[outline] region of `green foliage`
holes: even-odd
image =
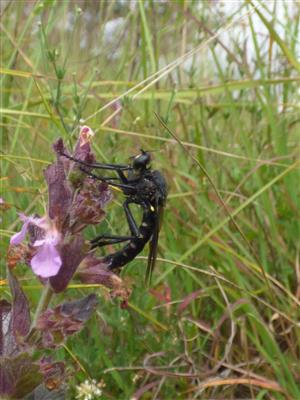
[[[2,6],[1,131],[1,196],[5,202],[1,207],[2,229],[1,254],[5,253],[11,234],[18,229],[17,212],[42,215],[45,211],[45,186],[42,171],[52,159],[51,143],[60,135],[70,147],[76,141],[79,124],[87,124],[97,133],[92,144],[99,161],[124,163],[141,148],[153,151],[153,167],[163,171],[169,185],[169,195],[159,242],[159,256],[151,289],[144,286],[143,279],[146,267],[145,252],[123,270],[122,276],[133,289],[128,309],[121,309],[117,301],[110,301],[100,288],[73,287],[65,294],[71,298],[96,291],[101,303],[96,314],[81,333],[70,339],[58,356],[66,361],[74,374],[70,386],[70,398],[74,398],[77,386],[87,378],[105,382],[101,399],[110,399],[151,398],[178,399],[222,399],[227,398],[300,399],[299,374],[299,237],[299,50],[299,3],[238,1],[228,8],[221,2],[177,1],[166,2],[144,1],[133,2],[109,1],[40,1],[34,2],[7,2]],[[121,207],[122,197],[116,192],[115,200],[107,209],[107,220],[101,226],[112,233],[127,234],[127,229]],[[33,284],[31,270],[18,267],[17,273],[27,282],[22,284],[31,302],[37,303],[40,287]],[[122,112],[117,112],[114,103],[118,97],[122,105]],[[98,230],[93,228],[85,234],[91,238]],[[5,281],[0,289],[7,295]],[[169,132],[155,115],[167,124]]]

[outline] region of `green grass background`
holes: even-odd
[[[99,295],[99,306],[96,314],[82,332],[69,340],[55,356],[65,360],[73,376],[70,381],[68,396],[75,399],[76,386],[87,378],[105,382],[102,399],[300,399],[299,338],[300,274],[299,255],[299,142],[300,124],[299,101],[299,30],[300,2],[232,2],[231,7],[219,1],[65,1],[3,1],[1,7],[1,195],[7,205],[2,207],[1,246],[3,279],[5,268],[5,255],[10,236],[20,228],[16,212],[44,214],[47,202],[43,168],[55,158],[50,147],[57,137],[62,137],[69,146],[75,143],[79,125],[84,122],[96,131],[93,147],[99,161],[124,163],[141,148],[153,151],[153,167],[164,172],[169,186],[169,194],[159,244],[159,256],[150,290],[143,282],[146,265],[146,251],[124,269],[122,276],[133,289],[129,307],[123,311],[116,301],[109,301],[101,289],[74,285],[53,302],[77,298],[95,290]],[[106,221],[100,226],[87,232],[87,238],[98,232],[126,233],[127,229],[121,207],[122,196],[116,194],[114,202],[108,206]],[[41,289],[28,267],[19,266],[17,270],[33,309],[39,298]],[[123,109],[116,114],[112,102],[119,97]],[[7,285],[2,281],[1,293],[9,297]],[[170,131],[155,117],[157,113]]]

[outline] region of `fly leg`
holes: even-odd
[[[140,236],[139,235],[139,229],[129,207],[129,204],[132,203],[130,200],[126,200],[123,204],[123,206],[125,213],[128,225],[132,236],[118,236],[104,235],[100,235],[90,241],[92,248],[106,246],[104,245],[120,243],[124,241],[135,239]]]
[[[73,157],[63,152],[60,152],[60,155],[65,157],[77,163],[90,168],[100,169],[109,170],[113,170],[117,172],[120,171],[125,171],[130,170],[133,168],[131,166],[119,164],[113,164],[93,163],[87,163],[83,161]]]
[[[131,192],[131,194],[135,194],[137,191],[135,186],[128,184],[124,183],[118,184],[120,183],[115,183],[110,181],[109,178],[104,178],[95,174],[94,174],[91,172],[82,167],[80,169],[84,172],[90,177],[94,179],[99,180],[108,184],[113,187],[117,187],[121,189],[126,190]]]
[[[97,237],[90,241],[91,245],[92,250],[93,249],[97,247],[102,247],[111,244],[121,243],[127,241],[131,240],[135,238],[134,236],[119,236],[101,235],[97,236]]]
[[[129,203],[135,203],[133,202],[128,199],[123,204],[124,211],[126,216],[128,225],[131,233],[134,237],[138,237],[139,235],[139,229],[135,220],[133,216],[129,207]]]
[[[101,177],[101,181],[105,182],[110,184],[110,182],[108,181],[113,180],[119,180],[119,178],[117,177]],[[87,173],[88,172],[82,169],[82,171]]]
[[[129,204],[134,202],[128,199],[124,202],[123,206],[130,232],[132,236],[117,236],[101,235],[92,240],[91,243],[92,249],[96,247],[101,247],[110,244],[114,244],[135,239],[139,236],[139,230],[136,222],[129,208]],[[136,194],[136,190],[135,186],[127,184],[128,181],[122,170],[118,171],[119,178],[122,183],[115,183],[110,181],[110,178],[106,177],[102,177],[94,174],[88,171],[81,167],[81,169],[91,177],[99,180],[105,182],[111,186],[120,188],[127,191],[127,193],[129,189],[132,194]]]

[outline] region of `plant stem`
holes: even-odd
[[[54,293],[49,283],[47,283],[47,284],[44,288],[39,302],[36,310],[34,318],[32,324],[32,328],[34,328],[41,313],[46,310],[49,304],[53,294]]]

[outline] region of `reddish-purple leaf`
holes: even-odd
[[[64,400],[66,399],[65,390],[62,388],[55,390],[48,390],[44,384],[41,384],[27,397],[23,400]]]
[[[62,162],[64,167],[65,173],[68,174],[70,170],[70,167],[72,163],[67,157],[61,156],[62,153],[69,155],[71,154],[69,152],[64,145],[63,140],[64,139],[60,138],[53,144],[53,149],[57,156]]]
[[[97,300],[97,296],[95,294],[91,294],[86,297],[82,299],[70,302],[67,302],[61,305],[61,309],[62,315],[66,317],[70,317],[80,322],[84,322],[88,320],[95,309],[98,302]]]
[[[107,264],[103,263],[103,259],[96,258],[93,254],[86,256],[80,265],[77,274],[76,274],[82,282],[92,284],[100,284],[110,289],[110,293],[111,297],[118,297],[122,299],[121,307],[126,308],[128,303],[129,298],[131,293],[131,289],[127,286],[120,277],[111,271],[107,270]]]
[[[91,147],[89,142],[86,142],[84,143],[79,139],[75,147],[74,154],[74,158],[76,158],[87,163],[91,163],[95,162],[95,157],[91,150]]]
[[[109,288],[113,288],[117,282],[119,283],[122,282],[121,278],[112,272],[107,269],[107,264],[103,263],[102,259],[96,258],[93,254],[89,254],[91,255],[86,256],[80,265],[77,275],[83,283],[96,284],[100,284],[105,286]]]
[[[11,322],[12,319],[11,304],[5,300],[1,300],[0,303],[0,357],[12,354],[15,350],[17,346],[16,345],[14,337],[12,333]]]
[[[7,301],[4,299],[0,301],[0,355],[4,354],[3,353],[4,332],[6,331],[9,324],[9,321],[11,309],[11,304]]]
[[[67,180],[66,181],[66,176],[63,163],[60,156],[55,163],[48,166],[44,172],[45,177],[48,185],[49,207],[48,212],[51,219],[56,219],[59,225],[62,226],[65,219],[68,215],[68,212],[71,205],[72,199],[72,191]]]
[[[90,317],[96,306],[97,302],[96,295],[92,294],[82,299],[71,302],[65,303],[54,308],[46,310],[38,319],[36,328],[42,332],[43,347],[50,347],[54,348],[60,345],[65,341],[67,337],[79,331],[83,328],[84,324]]]
[[[16,277],[9,271],[8,274],[8,278],[11,291],[13,297],[12,304],[12,332],[17,342],[20,337],[25,337],[29,331],[31,322],[29,305],[27,299],[20,286]]]
[[[23,353],[13,358],[0,358],[0,396],[8,396],[14,399],[22,399],[36,388],[42,382],[42,376],[39,370],[39,366],[33,362],[30,356],[25,353]]]
[[[65,153],[68,151],[65,148],[63,141],[63,139],[62,138],[58,138],[54,143],[53,145],[53,149],[58,156],[60,156],[61,153]]]
[[[99,264],[99,266],[90,267],[90,268],[84,271],[79,272],[78,276],[80,280],[84,283],[93,284],[100,284],[109,288],[114,288],[115,284],[120,282],[121,280],[118,276],[111,271],[110,271],[101,267],[107,265],[105,264]]]

